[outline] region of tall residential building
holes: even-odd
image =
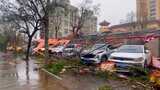
[[[143,21],[147,19],[148,15],[148,7],[147,0],[138,0],[136,1],[137,5],[136,3],[137,7],[137,20],[139,21]]]
[[[137,0],[137,20],[156,20],[160,19],[160,0]]]
[[[156,19],[160,19],[160,0],[148,0],[148,18],[152,20]]]

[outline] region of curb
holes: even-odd
[[[62,78],[52,73],[51,73],[45,69],[40,69],[43,71],[54,77],[59,80],[62,80]]]

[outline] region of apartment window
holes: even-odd
[[[157,1],[153,0],[148,3],[151,5],[155,5],[157,3],[155,2]]]
[[[154,9],[150,9],[150,11],[151,13],[156,12],[156,8],[152,8]]]
[[[157,18],[153,16],[149,18],[151,19],[149,20],[155,20]]]
[[[150,16],[152,17],[156,17],[156,14],[155,13],[151,13]]]
[[[153,20],[156,18],[156,11],[152,11],[150,14],[150,19]]]
[[[152,16],[156,16],[156,10],[150,10],[150,14],[148,15]]]
[[[150,0],[150,7],[149,5],[150,9],[150,18],[153,19],[156,17],[156,0]]]
[[[155,4],[156,2],[156,0],[150,0],[151,5],[152,4]]]
[[[155,9],[156,7],[156,5],[150,5],[150,9]]]
[[[156,0],[150,0],[150,8],[155,8],[156,6]]]

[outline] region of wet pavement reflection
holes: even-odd
[[[33,63],[35,62],[32,60],[30,60],[29,65],[29,72],[27,75],[26,70],[26,64],[25,62],[21,60],[22,61],[18,61],[18,64],[14,64],[14,62],[6,60],[1,56],[0,65],[0,90],[55,90],[53,89],[60,90],[56,88],[58,88],[57,86],[55,87],[54,84],[55,83],[48,84],[50,83],[47,83],[49,79],[48,80],[48,76],[47,76],[42,72],[36,71],[33,69],[37,67],[37,65]],[[64,89],[62,90],[66,90],[68,89]]]
[[[44,72],[35,70],[34,68],[38,67],[36,66],[38,65],[34,64],[34,60],[30,60],[29,65],[29,72],[30,73],[26,74],[26,65],[25,61],[21,60],[17,60],[18,64],[14,64],[14,62],[6,60],[0,56],[0,90],[97,90],[97,88],[101,85],[106,83],[94,78],[89,76],[90,77],[83,76],[81,77],[73,75],[68,75],[63,76],[63,80],[59,80],[50,76]]]

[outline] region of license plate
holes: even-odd
[[[131,65],[123,63],[116,63],[117,68],[118,67],[122,67],[127,68],[125,67],[130,67]]]

